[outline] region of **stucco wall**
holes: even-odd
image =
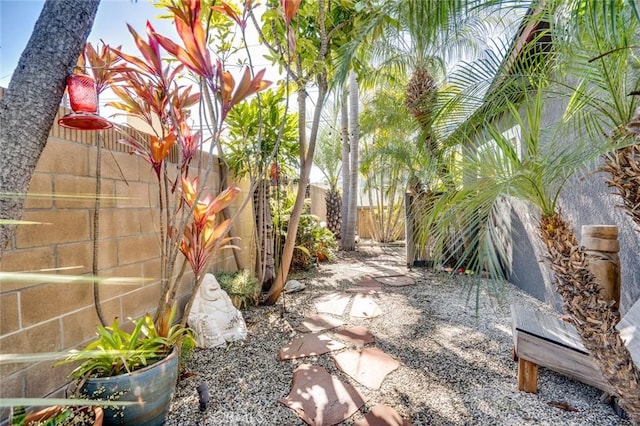
[[[580,240],[582,225],[618,225],[619,233],[622,289],[621,294],[621,312],[623,315],[640,296],[640,265],[637,261],[637,253],[640,253],[640,240],[637,228],[618,206],[622,200],[607,187],[605,183],[606,175],[597,171],[598,165],[594,163],[591,167],[573,178],[561,192],[559,205],[564,215],[573,225]],[[514,248],[512,262],[514,271],[509,280],[539,299],[544,300],[559,309],[561,308],[560,298],[555,290],[550,271],[544,262],[545,250],[538,238],[537,227],[538,214],[524,203],[512,201],[512,235]],[[567,143],[566,139],[551,137],[555,123],[562,117],[566,104],[562,97],[545,102],[543,124],[547,131],[547,143]],[[503,123],[504,128],[509,124]]]

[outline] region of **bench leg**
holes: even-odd
[[[537,386],[538,368],[537,364],[531,362],[524,359],[520,357],[518,360],[518,390],[531,393],[537,393]]]

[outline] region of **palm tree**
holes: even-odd
[[[586,258],[569,223],[558,207],[560,192],[574,173],[587,165],[594,167],[599,156],[606,154],[604,169],[611,174],[610,183],[621,190],[626,206],[634,208],[638,191],[635,159],[630,156],[637,149],[623,126],[630,121],[637,101],[625,94],[638,90],[638,74],[629,55],[630,40],[637,40],[637,23],[631,15],[637,16],[637,9],[612,2],[612,9],[596,7],[590,2],[575,2],[575,9],[557,8],[553,4],[544,12],[555,17],[557,31],[541,37],[551,37],[558,52],[541,62],[531,56],[489,93],[492,101],[479,108],[451,137],[460,141],[465,135],[483,132],[492,142],[483,148],[471,150],[461,166],[465,172],[465,187],[440,199],[432,209],[429,224],[433,236],[442,243],[446,236],[446,227],[454,225],[466,230],[467,248],[477,270],[485,269],[494,276],[500,276],[507,254],[505,229],[500,226],[501,217],[500,204],[507,196],[527,201],[539,210],[539,230],[565,311],[570,314],[584,344],[621,400],[624,407],[635,422],[640,422],[640,373],[615,328],[619,315],[611,302],[603,299],[596,278],[588,271]],[[549,93],[564,94],[569,100],[565,114],[554,134],[541,129],[541,113],[544,104],[541,90],[532,98],[527,92],[545,77],[547,70],[553,70],[552,76],[561,78],[550,86]],[[519,157],[517,151],[497,129],[486,123],[501,115],[517,123],[524,132],[523,156]],[[522,102],[528,107],[521,115],[514,105]],[[565,19],[574,12],[574,19]],[[545,139],[551,143],[540,144]]]
[[[341,227],[341,217],[342,199],[338,187],[339,176],[341,172],[341,140],[336,128],[336,119],[335,115],[332,122],[327,126],[321,129],[318,137],[318,146],[313,160],[315,165],[320,169],[327,181],[329,187],[325,195],[327,224],[328,229],[331,230],[336,237],[340,237]]]
[[[254,188],[254,199],[255,241],[258,254],[255,264],[255,270],[261,284],[268,289],[275,278],[274,235],[273,223],[269,203],[269,197],[271,181],[278,182],[282,175],[296,165],[296,158],[299,153],[299,147],[297,143],[297,114],[288,113],[285,104],[285,91],[283,86],[277,90],[268,90],[250,101],[237,106],[227,115],[228,137],[223,142],[226,154],[225,160],[236,177],[248,177],[250,181],[250,188]],[[268,174],[276,174],[269,178]]]
[[[416,155],[417,148],[410,142],[416,134],[416,124],[413,118],[408,114],[404,105],[402,87],[389,86],[364,95],[364,109],[361,115],[362,137],[363,135],[361,173],[365,181],[364,189],[369,199],[369,207],[372,220],[373,238],[378,241],[395,241],[401,233],[402,229],[401,215],[404,204],[404,196],[409,180],[425,165],[418,161],[426,156]]]

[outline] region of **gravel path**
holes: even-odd
[[[180,380],[166,425],[304,425],[292,411],[278,403],[278,399],[289,393],[293,369],[301,363],[318,364],[358,388],[367,402],[361,412],[379,403],[394,407],[403,417],[418,425],[630,425],[599,400],[601,392],[540,367],[537,395],[519,392],[516,385],[516,363],[511,360],[512,336],[508,302],[513,301],[535,310],[551,312],[550,308],[509,284],[504,291],[505,303],[501,305],[488,296],[488,281],[482,282],[479,300],[480,312],[476,317],[475,290],[469,302],[467,298],[471,284],[480,281],[463,277],[454,278],[431,274],[419,269],[406,273],[417,281],[417,285],[390,289],[380,294],[376,300],[384,315],[370,319],[348,319],[348,305],[345,317],[349,325],[365,325],[376,338],[375,345],[401,362],[400,368],[388,375],[379,391],[364,388],[337,369],[329,355],[282,362],[278,360],[278,350],[299,333],[293,329],[306,317],[314,313],[313,298],[351,287],[361,278],[378,268],[396,268],[406,272],[403,247],[370,247],[351,253],[341,253],[334,263],[324,263],[312,272],[294,277],[308,285],[305,291],[285,296],[284,303],[271,307],[260,307],[244,312],[249,334],[245,341],[234,343],[225,349],[197,350],[185,366],[190,376]],[[199,413],[196,387],[203,382],[207,383],[212,401],[204,413]],[[566,403],[578,411],[568,411],[554,407],[552,403]],[[359,412],[344,424],[350,424],[363,416]]]

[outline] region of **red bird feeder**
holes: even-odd
[[[98,99],[96,83],[92,77],[85,75],[77,74],[73,74],[67,77],[67,86],[71,108],[73,112],[58,120],[58,124],[63,127],[80,130],[99,130],[111,128],[112,124],[107,120],[97,114],[98,106]]]

